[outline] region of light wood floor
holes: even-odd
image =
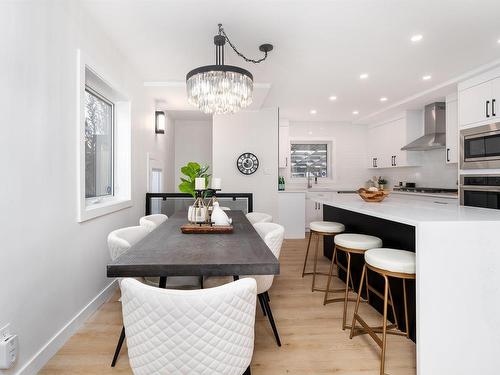
[[[268,322],[257,305],[255,349],[252,365],[252,375],[350,374],[379,374],[379,348],[368,335],[364,335],[349,339],[349,332],[341,330],[342,304],[337,303],[323,306],[323,294],[319,292],[311,293],[311,276],[300,277],[306,245],[306,240],[286,240],[281,253],[281,275],[275,278],[273,286],[270,291],[271,305],[283,345],[280,349],[275,344],[273,334]],[[109,367],[122,325],[121,306],[118,301],[119,295],[118,290],[111,300],[104,304],[46,365],[40,374],[100,374],[132,374],[128,362],[125,344],[115,368]],[[388,336],[386,367],[386,374],[415,374],[415,344],[401,336]],[[370,306],[363,303],[360,307],[360,312],[370,324],[381,322],[381,316]],[[326,258],[321,257],[320,266],[326,270],[329,264]]]

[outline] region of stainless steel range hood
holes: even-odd
[[[424,123],[424,136],[421,137],[401,148],[401,150],[414,151],[423,151],[444,148],[446,144],[446,120],[445,109],[446,107],[444,102],[437,102],[425,106]]]

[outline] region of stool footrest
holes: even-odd
[[[337,298],[335,298],[327,299],[325,302],[324,300],[324,305],[337,302],[344,302],[345,300],[345,298],[341,297]],[[358,299],[352,298],[348,298],[347,302],[356,302],[357,300]],[[367,301],[362,301],[365,302]]]
[[[317,272],[314,274],[319,275],[328,276],[329,274],[325,272]],[[315,273],[313,272],[305,272],[304,271],[303,276],[308,275],[312,275]]]

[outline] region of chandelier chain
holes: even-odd
[[[254,60],[256,59],[250,59],[243,55],[243,53],[239,52],[230,40],[224,30],[221,24],[219,24],[219,34],[223,35],[226,40],[235,53],[246,61],[252,63],[257,64],[263,61],[267,58],[268,54],[267,50],[264,53],[264,57]]]

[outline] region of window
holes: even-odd
[[[304,178],[308,176],[308,171],[312,176],[328,178],[328,143],[291,143],[291,178]]]
[[[77,171],[77,210],[76,221],[83,222],[133,206],[131,191],[132,187],[131,180],[132,175],[131,162],[131,102],[127,93],[123,90],[124,84],[123,80],[115,76],[111,67],[103,69],[87,64],[92,60],[80,50],[77,50],[77,62],[78,66],[76,77],[78,86],[76,120],[78,132],[77,155],[78,164]],[[101,75],[105,70],[111,75]]]
[[[85,87],[85,198],[99,201],[98,197],[113,196],[114,192],[113,181],[113,140],[114,118],[114,107],[113,103],[89,87]]]

